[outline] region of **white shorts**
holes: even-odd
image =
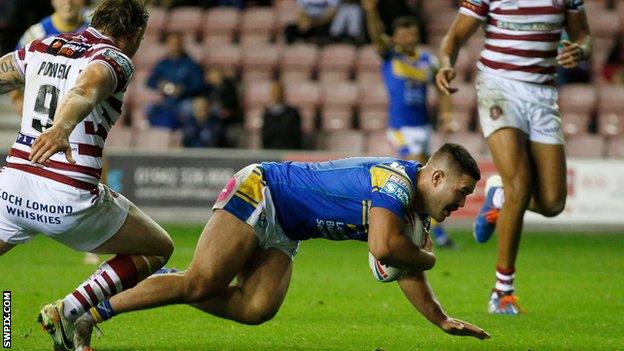
[[[432,133],[432,127],[429,125],[414,127],[408,126],[397,129],[387,129],[387,137],[390,142],[397,152],[399,156],[403,158],[412,155],[425,154],[429,154],[429,145]]]
[[[18,244],[25,243],[39,233],[49,237],[77,251],[90,251],[104,243],[117,232],[126,219],[130,204],[129,200],[100,183],[97,193],[84,190],[20,170],[4,167],[0,172],[0,240],[10,244]]]
[[[220,209],[227,211],[254,228],[260,247],[264,249],[273,248],[279,249],[293,260],[298,250],[299,241],[287,237],[276,218],[276,213],[269,189],[264,182],[261,165],[252,164],[239,171],[229,180],[216,201],[213,210]]]
[[[507,79],[483,72],[479,72],[476,83],[477,89],[479,117],[483,133],[486,138],[499,129],[509,127],[519,129],[525,132],[531,141],[547,144],[563,144],[563,133],[559,108],[557,103],[558,93],[556,87],[529,83]]]

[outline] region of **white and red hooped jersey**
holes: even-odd
[[[463,14],[477,18],[485,23],[486,40],[477,66],[480,71],[511,79],[540,84],[553,84],[557,65],[556,59],[558,46],[565,24],[567,11],[581,11],[583,7],[583,0],[463,0],[459,12]]]
[[[14,52],[13,57],[19,71],[25,80],[24,106],[20,131],[7,159],[7,166],[42,176],[83,189],[95,190],[101,175],[103,146],[108,133],[120,115],[124,91],[132,76],[134,68],[131,60],[117,48],[112,40],[90,27],[83,32],[74,34],[66,34],[41,40],[36,40]],[[114,94],[95,106],[86,118],[76,126],[69,138],[75,164],[68,163],[63,153],[57,153],[50,158],[45,167],[33,165],[28,159],[33,141],[47,128],[51,127],[58,104],[69,90],[74,87],[79,74],[90,64],[102,64],[109,69],[114,77],[116,86]]]

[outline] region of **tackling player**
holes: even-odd
[[[437,58],[431,54],[418,48],[419,33],[417,20],[413,17],[399,17],[393,23],[393,34],[391,38],[384,33],[383,25],[376,8],[377,0],[362,0],[366,15],[368,32],[379,54],[383,58],[382,74],[389,98],[388,114],[389,118],[388,124],[387,137],[401,159],[416,160],[424,164],[429,156],[429,144],[432,132],[432,128],[427,109],[427,86],[432,83],[438,68]],[[439,93],[439,130],[446,132],[450,131],[451,113],[451,107],[449,95]],[[450,248],[454,246],[453,242],[444,230],[442,226],[433,221],[432,233],[438,246]]]
[[[414,245],[410,238],[401,233],[406,213],[416,213],[427,224],[429,216],[441,222],[454,211],[464,206],[466,197],[472,192],[481,175],[476,162],[464,148],[455,144],[446,144],[423,166],[414,161],[405,161],[392,158],[354,158],[318,163],[264,163],[251,165],[238,172],[228,181],[213,208],[214,212],[199,239],[192,262],[185,272],[150,277],[134,288],[117,295],[93,308],[77,321],[76,344],[81,347],[88,346],[93,325],[120,313],[178,303],[191,304],[204,312],[245,324],[260,324],[269,320],[276,314],[284,299],[291,279],[293,263],[300,241],[315,238],[368,241],[369,251],[384,264],[410,271],[397,281],[409,301],[431,322],[449,334],[471,336],[484,339],[490,336],[478,327],[448,316],[434,297],[423,271],[430,269],[436,264],[430,241],[423,250]],[[230,284],[236,276],[236,284]]]
[[[449,84],[456,75],[453,67],[460,48],[479,27],[485,25],[486,41],[478,63],[477,92],[480,123],[499,175],[488,179],[486,187],[486,200],[475,222],[474,235],[477,242],[486,242],[498,226],[498,254],[495,285],[489,301],[489,313],[517,315],[521,311],[514,293],[515,264],[518,253],[524,214],[527,209],[549,217],[555,216],[564,210],[566,195],[566,162],[557,91],[553,84],[557,64],[570,69],[589,57],[591,50],[591,38],[582,0],[535,0],[531,1],[511,0],[500,1],[484,0],[464,0],[456,18],[442,41],[440,50],[441,68],[436,77],[438,88],[450,95],[454,90]],[[572,41],[563,41],[564,50],[557,55],[557,49],[564,28]]]
[[[98,268],[95,273],[65,298],[45,306],[40,312],[39,321],[52,337],[56,349],[72,350],[74,321],[88,309],[104,299],[131,287],[164,265],[173,251],[173,243],[166,232],[124,197],[114,192],[100,182],[103,146],[108,133],[120,114],[123,95],[134,69],[130,59],[138,49],[146,27],[148,15],[140,0],[103,0],[96,7],[93,18],[93,26],[78,34],[68,34],[34,41],[0,59],[0,94],[24,87],[24,107],[20,131],[0,175],[0,256],[18,244],[25,243],[39,232],[77,251],[118,254]]]

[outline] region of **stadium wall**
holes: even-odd
[[[200,150],[184,149],[176,149],[162,152],[112,150],[108,154],[108,183],[114,189],[122,193],[158,220],[164,222],[205,222],[211,213],[211,206],[229,177],[247,164],[265,161],[317,161],[352,156],[348,154],[334,153],[259,151],[223,149]],[[604,160],[574,159],[568,161],[568,200],[564,212],[555,218],[547,218],[531,213],[526,214],[526,221],[529,226],[546,227],[550,229],[578,229],[582,227],[606,226],[624,232],[624,162],[615,160]],[[479,160],[483,178],[478,184],[474,195],[469,197],[465,207],[447,221],[452,226],[467,227],[478,211],[483,199],[484,180],[496,171],[490,159]]]

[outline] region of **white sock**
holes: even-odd
[[[505,198],[503,189],[502,187],[497,189],[496,189],[493,196],[493,203],[494,207],[498,209],[502,208]]]
[[[497,269],[496,274],[496,280],[495,289],[500,292],[507,293],[513,292],[514,290],[513,282],[515,277],[515,273],[507,274],[505,274],[501,272]]]

